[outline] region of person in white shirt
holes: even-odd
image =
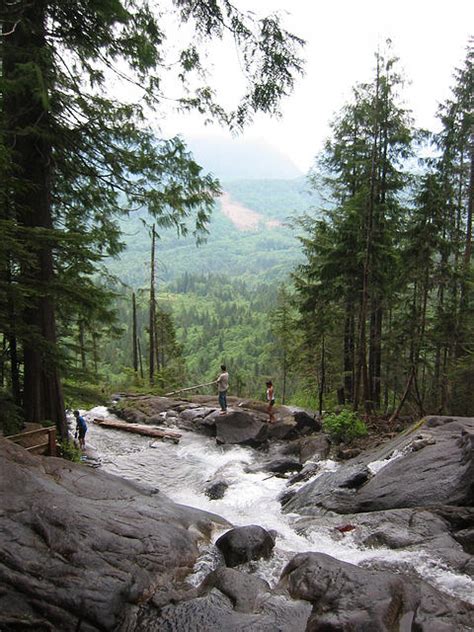
[[[219,404],[221,408],[221,414],[226,414],[227,408],[227,401],[226,397],[229,384],[229,375],[226,369],[226,365],[221,365],[221,372],[217,378],[216,382],[218,390],[218,398]]]

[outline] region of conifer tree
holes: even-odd
[[[270,324],[272,333],[276,340],[275,351],[275,359],[278,362],[281,374],[281,403],[285,404],[286,400],[288,379],[292,369],[298,346],[296,332],[296,317],[288,289],[282,284],[278,290],[275,307],[270,314]]]
[[[352,401],[356,410],[362,401],[366,414],[381,407],[382,365],[385,314],[388,310],[397,273],[395,247],[402,211],[399,195],[406,183],[401,164],[410,154],[413,131],[409,114],[400,104],[398,91],[403,82],[397,71],[397,63],[388,46],[386,54],[377,53],[374,80],[370,83],[356,85],[351,102],[345,106],[333,124],[333,132],[318,167],[332,195],[332,206],[326,213],[327,219],[312,224],[306,220],[301,224],[308,234],[302,240],[307,260],[298,273],[297,288],[302,298],[301,307],[304,314],[313,314],[318,302],[324,303],[336,313],[344,313],[341,371],[344,385],[343,401]],[[318,185],[316,173],[312,183]]]
[[[438,114],[443,128],[435,138],[440,154],[435,168],[442,183],[443,206],[442,239],[439,257],[439,279],[437,295],[437,317],[438,339],[436,350],[435,376],[440,394],[439,407],[443,412],[451,408],[452,390],[449,384],[450,373],[465,367],[461,373],[467,381],[472,380],[473,374],[467,367],[471,366],[474,350],[472,343],[473,334],[472,245],[472,222],[474,163],[474,106],[473,47],[470,41],[463,66],[456,71],[452,95],[440,108]],[[466,403],[460,403],[461,407],[465,410]],[[469,393],[463,394],[469,400]]]

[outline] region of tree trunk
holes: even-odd
[[[7,338],[5,334],[2,334],[2,345],[0,361],[0,388],[3,389],[5,388],[5,359],[7,355]]]
[[[371,311],[370,326],[369,368],[369,386],[370,398],[375,408],[379,410],[381,403],[381,347],[382,325],[383,311],[378,300]]]
[[[370,414],[374,408],[369,387],[369,381],[367,361],[367,342],[366,323],[368,314],[370,295],[372,289],[371,284],[373,257],[374,220],[376,209],[377,181],[377,165],[379,153],[379,132],[380,128],[379,115],[380,91],[380,71],[378,58],[376,71],[375,116],[372,138],[370,184],[367,202],[367,207],[365,225],[365,248],[363,268],[363,278],[359,325],[358,356],[354,410],[358,409],[360,398],[361,386],[363,395],[365,414]]]
[[[324,393],[326,376],[326,369],[325,346],[325,338],[323,333],[321,345],[321,355],[320,376],[319,399],[319,415],[322,416],[323,410]]]
[[[87,370],[86,354],[85,347],[85,334],[84,321],[81,319],[79,323],[79,341],[81,361],[81,367],[84,372]]]
[[[155,355],[156,351],[155,344],[156,333],[155,328],[156,318],[155,311],[156,313],[155,292],[155,237],[156,239],[155,227],[153,224],[152,231],[151,261],[150,282],[149,314],[149,381],[150,385],[154,385],[155,367]]]
[[[286,400],[287,377],[287,353],[286,348],[283,349],[282,368],[282,393],[281,400],[283,405],[285,404]]]
[[[456,347],[456,357],[459,358],[464,354],[465,337],[467,332],[465,330],[466,320],[469,316],[468,311],[468,280],[472,254],[472,220],[474,192],[474,128],[472,128],[470,138],[470,173],[468,189],[468,198],[466,222],[465,240],[463,258],[459,313],[459,337]]]
[[[132,327],[132,334],[133,340],[132,344],[133,350],[133,367],[136,374],[138,373],[138,358],[137,335],[137,323],[136,300],[136,295],[134,291],[132,294],[132,320],[133,318]]]
[[[5,95],[6,120],[12,142],[14,170],[25,184],[20,188],[14,188],[12,194],[12,207],[19,225],[25,228],[29,238],[30,261],[22,266],[21,281],[31,292],[23,317],[27,332],[22,339],[24,355],[24,394],[23,401],[26,420],[36,422],[51,420],[57,425],[59,437],[66,440],[68,433],[61,386],[57,368],[57,357],[55,311],[51,289],[54,277],[53,240],[46,232],[52,228],[51,202],[51,156],[47,87],[49,83],[48,52],[45,36],[46,24],[46,0],[38,0],[33,3],[25,3],[22,18],[16,25],[5,23],[4,28],[13,32],[3,39],[3,67],[5,79],[15,79],[20,67],[35,64],[37,83],[23,84],[23,92]]]
[[[349,403],[353,403],[354,371],[354,312],[353,314],[354,306],[352,300],[348,299],[346,302],[346,308],[344,330],[344,349],[343,353],[344,381],[344,400]]]
[[[164,341],[163,319],[159,319],[156,308],[156,301],[155,304],[155,325],[154,329],[155,335],[155,348],[156,370],[159,372],[163,365],[162,362],[163,357]]]
[[[15,307],[11,293],[9,292],[7,299],[7,306],[10,331],[8,335],[9,348],[10,364],[11,386],[11,391],[14,403],[21,408],[22,402],[20,380],[20,375],[18,349],[15,323],[16,319]],[[8,284],[10,287],[11,279],[11,272],[9,268],[8,273]]]
[[[92,332],[92,346],[93,356],[94,370],[94,374],[97,381],[98,379],[98,357],[97,342],[98,336],[96,332]]]
[[[412,366],[409,376],[404,392],[398,406],[394,412],[389,419],[389,423],[393,422],[398,417],[405,402],[411,387],[411,385],[415,376],[415,368]]]
[[[141,347],[139,338],[137,338],[138,355],[140,372],[140,376],[143,381],[144,378],[144,374],[142,356]]]

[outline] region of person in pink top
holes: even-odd
[[[273,412],[273,407],[275,403],[275,398],[273,385],[271,380],[266,382],[267,389],[266,392],[266,399],[268,403],[267,411],[269,415],[269,422],[274,424],[275,418]]]

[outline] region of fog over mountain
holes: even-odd
[[[263,141],[252,141],[237,139],[233,140],[214,136],[209,137],[188,137],[186,141],[196,160],[206,171],[210,171],[221,180],[256,179],[291,179],[304,175],[289,158]]]

